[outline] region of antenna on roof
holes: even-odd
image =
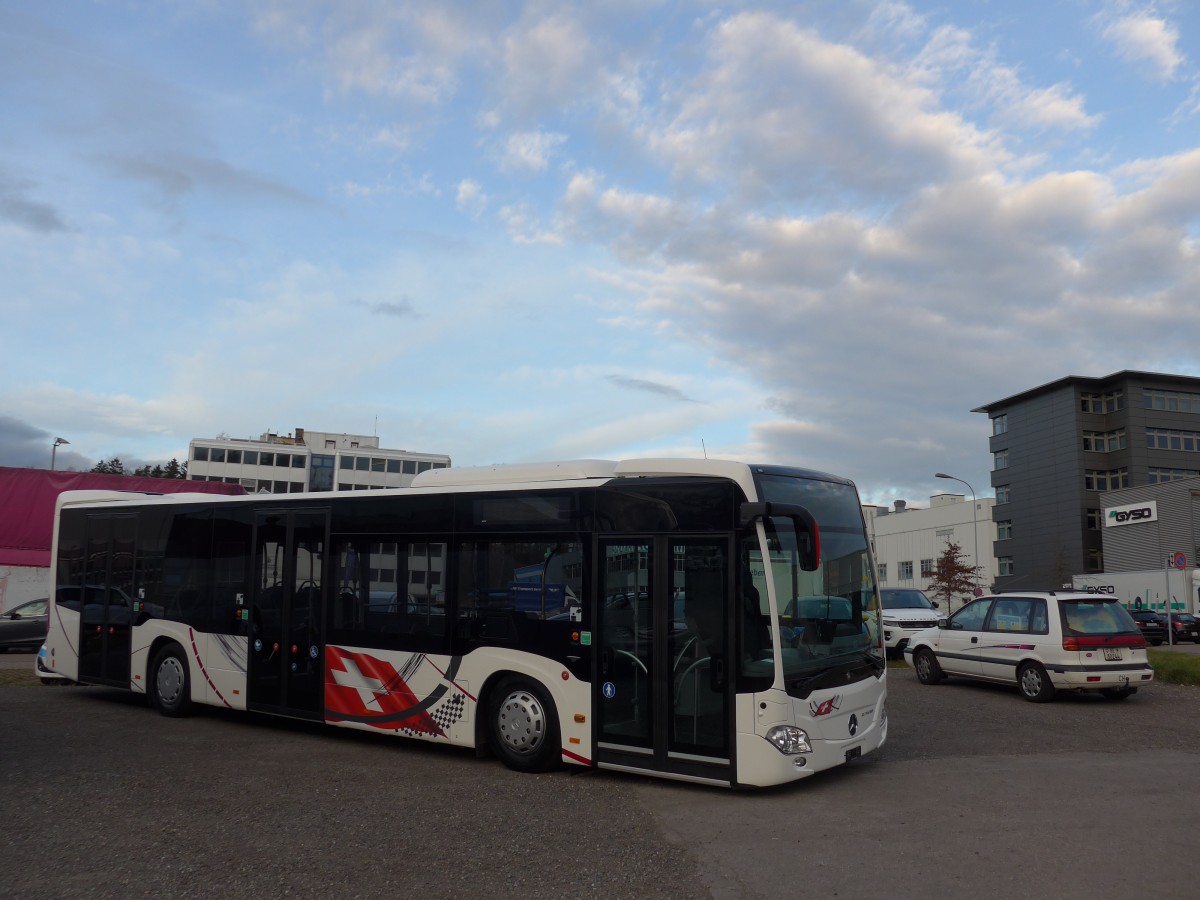
[[[704,459],[707,459],[707,455],[705,443],[703,438],[701,439],[702,447],[702,451]]]

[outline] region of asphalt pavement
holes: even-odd
[[[518,774],[468,751],[208,708],[187,719],[163,719],[133,695],[107,689],[66,686],[0,687],[0,809],[8,839],[0,845],[0,895],[7,897],[377,897],[402,893],[432,898],[768,898],[791,896],[858,898],[1045,898],[1054,900],[1194,897],[1193,867],[1157,862],[1193,858],[1200,810],[1191,778],[1200,762],[1200,688],[1152,684],[1121,704],[1090,695],[1063,695],[1051,704],[1030,704],[1014,690],[958,681],[923,687],[906,667],[889,669],[889,741],[878,753],[800,783],[767,791],[737,792],[575,769],[535,776]],[[7,654],[0,661],[31,666],[33,654]]]

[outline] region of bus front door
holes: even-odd
[[[326,556],[328,515],[326,510],[262,510],[256,514],[254,567],[252,586],[247,705],[250,709],[308,719],[323,719],[323,674],[324,560]]]
[[[729,542],[721,539],[659,536],[601,540],[599,548],[599,580],[594,688],[596,730],[595,753],[597,764],[604,768],[665,773],[724,785],[732,782],[730,699],[732,695]]]

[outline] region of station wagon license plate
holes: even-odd
[[[1110,647],[1102,648],[1105,661],[1118,661],[1122,659],[1122,652],[1120,648]]]

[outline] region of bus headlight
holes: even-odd
[[[766,738],[782,753],[786,755],[793,755],[813,752],[807,734],[804,730],[795,726],[785,725],[778,725],[771,728],[767,733]]]

